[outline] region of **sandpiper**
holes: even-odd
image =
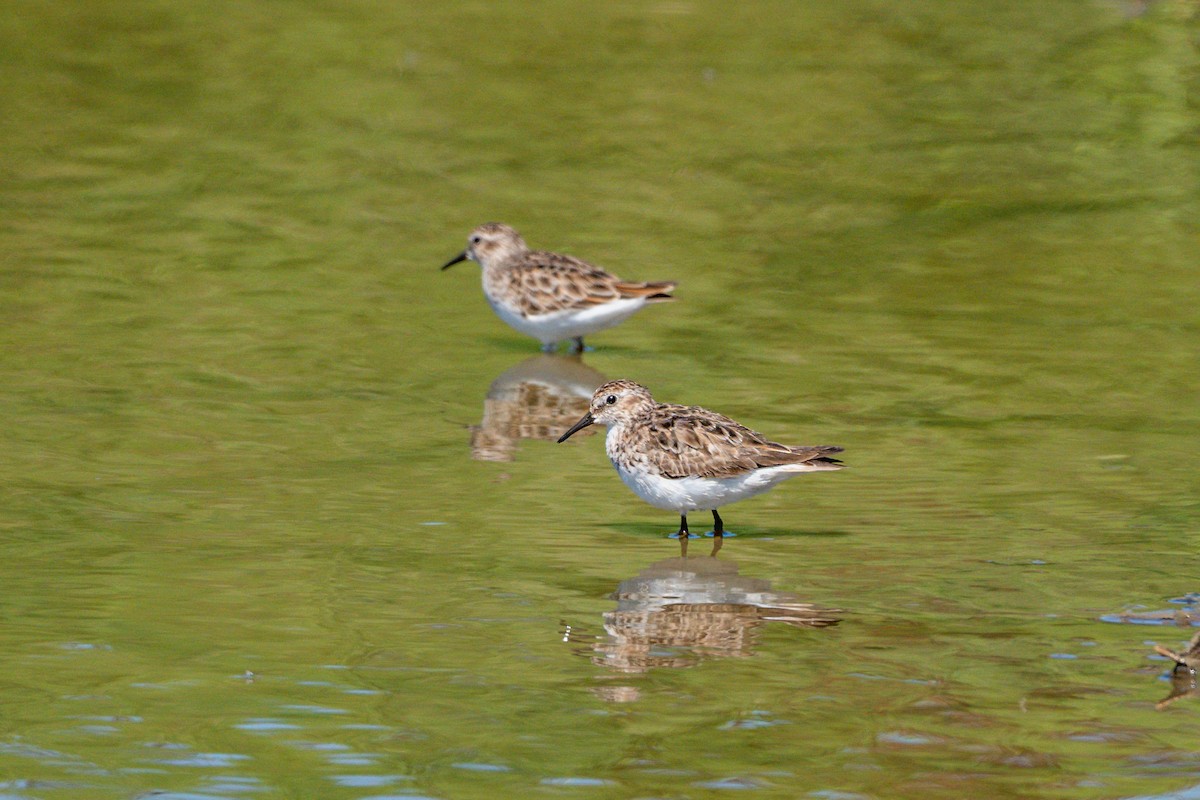
[[[617,380],[603,384],[594,393],[587,413],[557,440],[561,443],[578,431],[597,422],[607,426],[606,451],[623,482],[649,505],[680,513],[678,537],[687,538],[689,511],[712,511],[715,537],[721,537],[725,530],[717,508],[762,493],[797,473],[842,469],[841,462],[829,456],[844,449],[836,446],[791,446],[779,444],[725,416],[700,407],[656,403],[647,388],[630,380]]]
[[[495,313],[510,326],[541,341],[543,351],[553,351],[560,341],[570,339],[575,352],[583,350],[583,336],[615,326],[649,303],[669,301],[676,282],[625,282],[602,269],[568,255],[544,251],[531,251],[516,230],[502,223],[488,223],[478,227],[469,235],[467,248],[444,265],[443,270],[464,260],[473,260],[481,265],[484,294]]]

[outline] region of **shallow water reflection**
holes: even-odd
[[[0,13],[3,301],[3,526],[0,792],[41,798],[430,796],[700,797],[731,789],[757,797],[1012,798],[1185,797],[1200,781],[1195,696],[1156,712],[1172,664],[1151,647],[1185,648],[1200,603],[1165,601],[1196,587],[1188,565],[1200,521],[1196,399],[1200,113],[1196,98],[1200,8],[1193,0],[1142,3],[510,4],[465,48],[479,13],[467,4],[235,4],[231,5],[16,2]],[[735,508],[736,538],[710,563],[704,541],[682,568],[641,568],[673,554],[675,520],[625,489],[596,446],[564,448],[547,441],[577,419],[601,372],[727,413],[784,440],[837,442],[855,457],[838,479],[797,481]],[[495,217],[630,276],[678,278],[680,301],[611,330],[583,360],[547,355],[488,311],[474,279],[441,280],[435,268],[469,227]],[[806,602],[854,609],[833,631],[794,631],[835,612],[795,613]],[[567,647],[553,635],[562,617],[591,629]]]
[[[1200,694],[1200,687],[1197,683],[1197,675],[1195,669],[1183,663],[1176,663],[1168,677],[1171,684],[1171,689],[1167,695],[1155,704],[1156,709],[1163,710],[1172,704],[1185,698],[1194,697]]]
[[[772,622],[799,628],[823,628],[839,624],[841,610],[810,604],[791,592],[773,590],[769,580],[740,575],[736,561],[711,557],[675,557],[653,563],[638,574],[621,582],[612,597],[617,600],[617,608],[604,614],[605,637],[583,652],[596,664],[624,673],[640,673],[656,667],[685,668],[710,658],[751,657],[762,626]]]
[[[471,427],[471,455],[477,461],[512,461],[520,439],[555,440],[585,413],[594,389],[608,380],[603,374],[583,363],[581,355],[545,353],[527,359],[501,373],[491,384],[484,401],[484,409],[480,424]],[[581,431],[579,435],[593,435],[596,430]]]

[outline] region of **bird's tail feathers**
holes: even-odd
[[[662,282],[619,282],[615,286],[622,298],[632,298],[643,297],[648,302],[664,302],[676,299],[670,294],[675,288],[678,283],[671,281]]]

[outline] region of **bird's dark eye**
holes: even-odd
[[[605,400],[606,404],[610,405],[615,403],[617,399],[616,395],[608,395]]]
[[[481,236],[477,235],[473,235],[470,239],[470,244],[479,244],[482,240]]]

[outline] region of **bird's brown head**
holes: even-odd
[[[598,423],[608,426],[619,423],[654,405],[654,400],[646,387],[629,380],[616,380],[605,383],[596,390],[591,400],[588,413],[558,439],[560,444],[576,432],[590,425]]]
[[[455,264],[465,260],[471,260],[485,267],[490,263],[498,263],[523,254],[528,248],[519,233],[511,227],[502,223],[492,222],[476,227],[469,236],[466,249],[442,266],[443,271]]]

